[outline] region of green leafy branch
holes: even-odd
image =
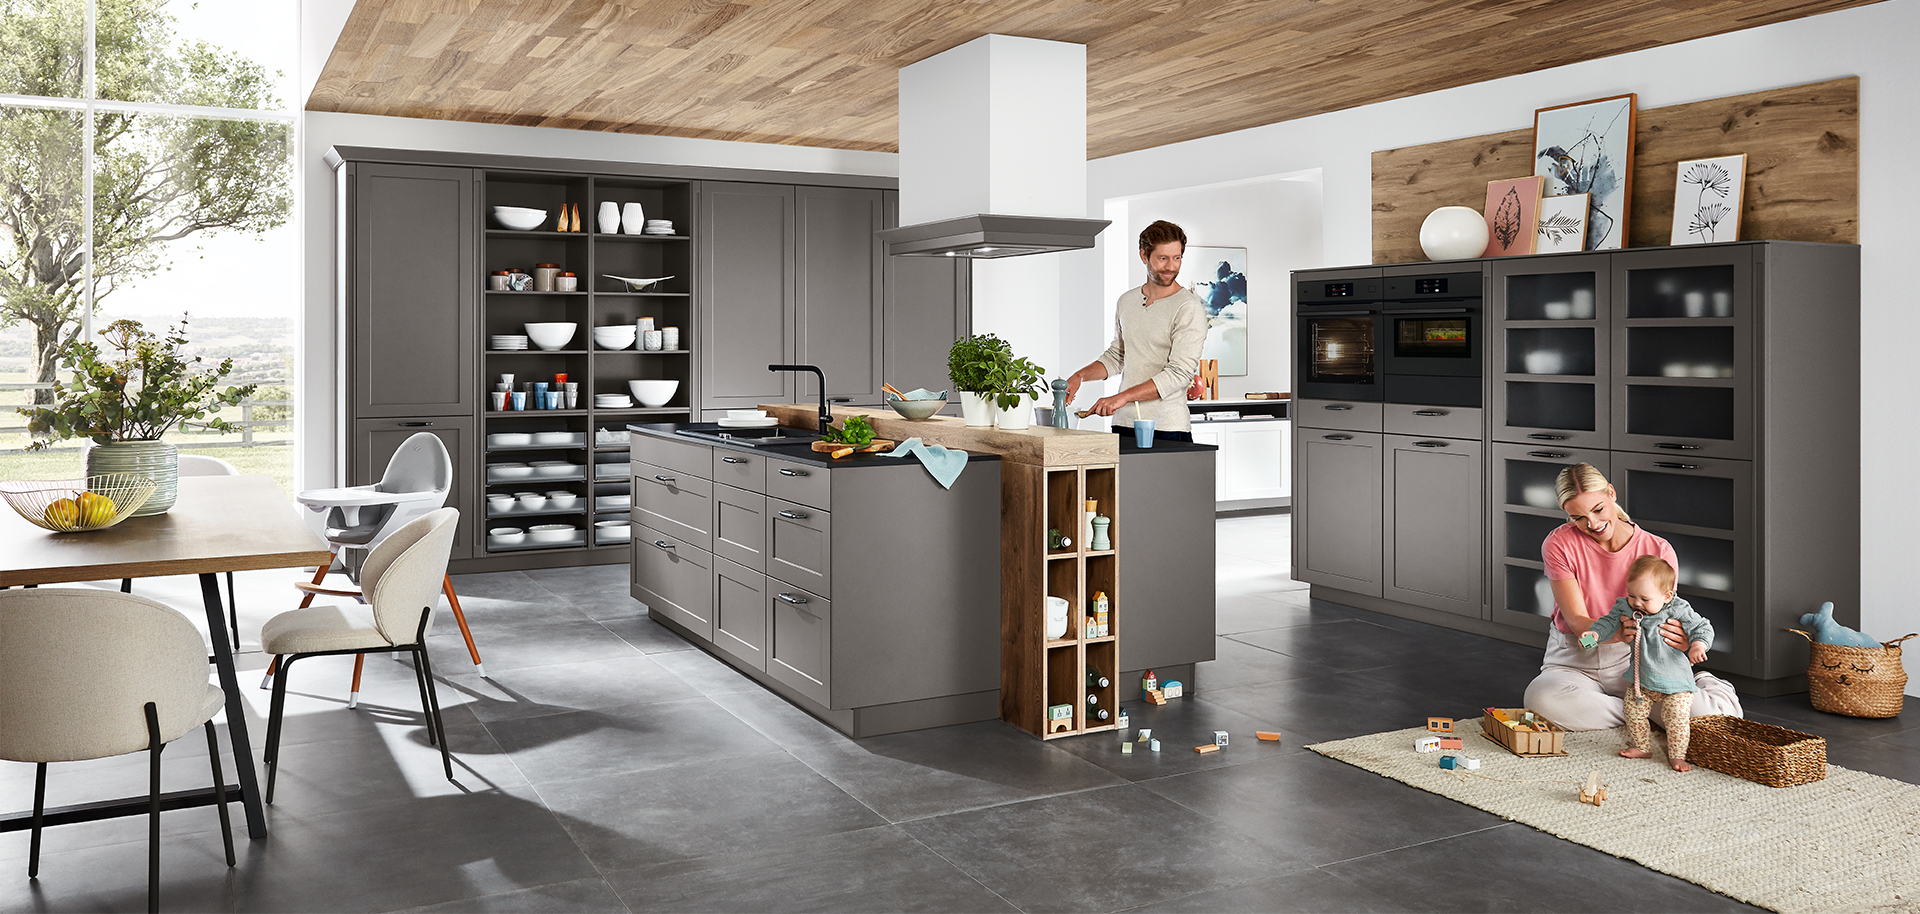
[[[842,444],[855,447],[865,447],[875,439],[875,431],[865,416],[853,415],[844,419],[842,424],[839,428],[830,427],[827,433],[821,440],[831,443]]]
[[[55,381],[52,405],[19,408],[18,412],[27,417],[32,450],[44,449],[63,439],[85,437],[103,445],[118,440],[157,440],[175,425],[187,420],[204,421],[205,427],[222,432],[241,432],[241,427],[211,415],[225,406],[235,406],[254,393],[258,385],[218,386],[233,369],[232,359],[223,360],[216,368],[201,368],[201,357],[183,358],[180,348],[188,342],[185,321],[158,337],[130,319],[111,323],[100,335],[119,356],[114,358],[94,342],[78,340],[67,343],[59,352],[59,362],[73,367],[70,382]]]

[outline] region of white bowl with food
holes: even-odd
[[[492,206],[491,211],[496,221],[508,229],[525,231],[539,228],[546,220],[548,210],[523,207],[507,206]]]
[[[632,396],[644,406],[650,408],[664,407],[673,398],[679,387],[679,380],[631,380],[628,384]]]
[[[530,541],[536,543],[565,543],[573,541],[580,532],[578,528],[568,524],[533,525],[528,529],[527,536]]]
[[[576,333],[578,324],[573,322],[541,322],[524,324],[527,334],[537,348],[544,351],[553,351],[565,349],[569,345]]]

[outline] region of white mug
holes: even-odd
[[[644,350],[657,351],[663,349],[663,332],[658,330],[649,330],[644,333]]]
[[[490,391],[491,406],[493,410],[500,411],[505,409],[508,396],[508,392],[502,390]]]

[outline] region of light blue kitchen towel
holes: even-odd
[[[917,456],[933,478],[944,488],[950,489],[953,483],[965,468],[968,461],[968,452],[957,449],[950,449],[943,446],[924,444],[921,438],[915,437],[898,443],[893,450],[881,456],[898,458],[912,454]]]

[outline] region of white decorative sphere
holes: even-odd
[[[1437,261],[1479,257],[1484,253],[1489,241],[1489,230],[1481,213],[1467,206],[1444,206],[1433,211],[1423,223],[1420,233],[1420,245],[1430,259]]]

